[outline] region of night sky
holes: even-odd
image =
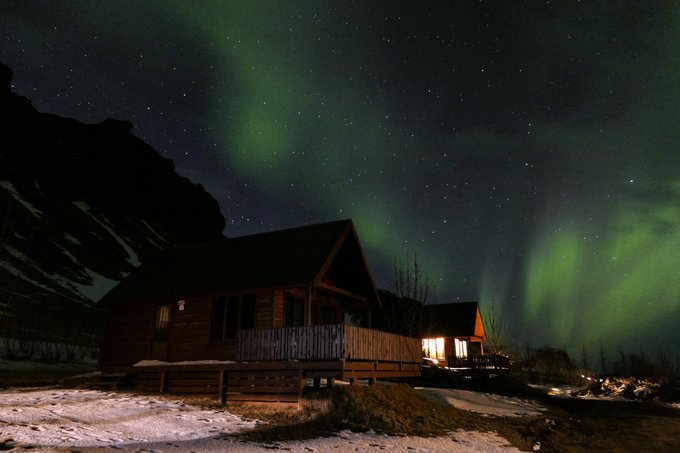
[[[352,217],[378,287],[391,289],[394,262],[416,254],[430,277],[430,302],[479,301],[484,311],[495,304],[515,343],[598,350],[672,354],[680,345],[680,6],[677,2],[479,1],[414,2],[252,1],[50,1],[4,0],[0,5],[0,58],[14,70],[14,91],[31,99],[38,110],[97,123],[108,117],[134,122],[133,133],[175,162],[178,173],[202,185],[217,199],[227,220],[227,237]]]

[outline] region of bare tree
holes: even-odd
[[[384,301],[384,315],[390,331],[415,338],[421,338],[425,326],[424,311],[423,306],[427,301],[429,294],[429,279],[419,263],[417,255],[411,260],[408,254],[405,261],[394,262],[394,296]]]
[[[487,338],[487,344],[493,354],[501,353],[505,347],[506,329],[505,325],[501,322],[495,301],[487,308],[485,315],[485,331]]]
[[[604,350],[603,346],[601,344],[599,356],[600,361],[600,365],[602,376],[608,376],[607,359]]]

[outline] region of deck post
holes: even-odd
[[[163,369],[160,373],[160,384],[159,393],[165,393],[165,389],[166,373]]]
[[[335,386],[335,378],[326,378],[327,387],[330,388],[336,387]]]
[[[320,389],[321,385],[321,378],[317,377],[315,378],[313,378],[313,385],[314,389]]]
[[[305,309],[305,315],[304,313],[305,321],[305,325],[307,326],[311,326],[312,324],[311,316],[312,294],[312,288],[311,286],[307,288],[307,292],[306,297],[304,309]]]
[[[225,380],[226,374],[225,370],[220,370],[219,381],[218,394],[217,401],[225,405],[226,401]]]

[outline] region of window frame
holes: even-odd
[[[154,310],[153,324],[152,339],[155,341],[167,341],[169,337],[169,332],[172,314],[172,303],[163,303],[155,305]]]
[[[284,294],[284,327],[302,327],[305,325],[304,306],[304,299],[290,294]]]
[[[210,342],[221,342],[236,339],[239,331],[242,330],[255,328],[257,320],[257,295],[253,293],[214,297],[211,303],[209,337]],[[247,303],[248,308],[244,308]]]

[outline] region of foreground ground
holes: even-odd
[[[345,387],[309,394],[302,408],[245,405],[225,407],[208,401],[98,389],[71,381],[67,386],[49,387],[49,372],[31,382],[34,387],[13,387],[0,390],[0,450],[23,451],[93,452],[98,451],[203,451],[406,451],[515,452],[519,451],[564,452],[598,451],[619,452],[637,451],[680,452],[680,408],[653,401],[628,401],[621,398],[595,399],[549,396],[546,392],[525,386],[512,379],[498,380],[466,389],[411,388],[405,385]],[[23,379],[16,372],[13,386]],[[23,381],[31,381],[24,372]],[[6,382],[12,380],[6,371]]]

